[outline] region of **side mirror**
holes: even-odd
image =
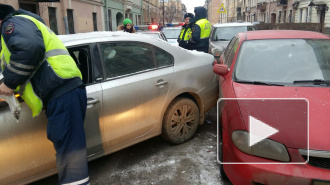
[[[221,76],[225,76],[229,71],[229,69],[227,65],[223,64],[215,64],[213,67],[213,71],[214,73],[219,75]]]

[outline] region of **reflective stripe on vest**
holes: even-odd
[[[200,35],[200,39],[208,38],[210,37],[211,29],[211,23],[206,19],[203,19],[199,20],[195,23],[200,26],[201,31]]]
[[[187,30],[186,28],[182,28],[180,34],[180,40],[188,41],[192,36],[192,32],[191,28],[188,27]],[[185,39],[182,38],[184,33],[185,33],[184,38]],[[185,29],[186,30],[186,34],[185,31]]]
[[[47,61],[54,72],[59,78],[68,79],[78,77],[82,78],[82,75],[75,62],[70,55],[66,48],[56,35],[46,26],[42,23],[36,19],[30,16],[24,15],[15,15],[18,16],[23,17],[28,19],[35,23],[35,24],[41,32],[42,34],[46,52],[45,53],[45,58],[39,62],[38,66],[31,66],[18,63],[10,60],[11,53],[3,39],[1,37],[2,50],[0,54],[3,66],[2,64],[3,71],[6,64],[7,65],[7,69],[13,72],[18,74],[23,75],[23,72],[30,77],[25,83],[16,89],[16,91],[20,90],[19,91],[26,104],[29,106],[32,111],[32,116],[34,117],[40,114],[42,110],[43,104],[42,100],[37,96],[33,90],[32,85],[30,81],[34,74],[46,59]],[[18,70],[11,66],[15,66],[24,69],[35,69],[32,73],[28,74],[28,72]]]

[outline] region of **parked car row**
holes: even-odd
[[[86,85],[88,101],[86,117],[84,122],[89,160],[101,157],[160,134],[166,140],[175,144],[184,143],[193,137],[199,125],[204,122],[204,114],[215,105],[218,97],[218,82],[216,76],[212,71],[213,56],[203,53],[198,53],[182,49],[178,53],[178,48],[163,41],[155,38],[121,32],[94,32],[59,36],[76,62],[82,73],[83,81]],[[19,124],[12,115],[6,102],[0,100],[0,184],[25,184],[56,173],[55,156],[55,151],[51,142],[47,140],[46,132],[47,120],[44,113],[37,117],[32,119],[30,111],[24,102],[21,102],[22,108]]]
[[[204,114],[214,106],[220,97],[220,130],[221,142],[219,146],[220,172],[223,177],[227,177],[234,185],[257,184],[330,184],[330,144],[327,138],[330,133],[329,117],[330,105],[330,38],[320,33],[301,31],[255,31],[252,23],[215,24],[211,32],[209,54],[186,50],[175,46],[182,27],[165,28],[161,31],[139,31],[135,34],[120,32],[99,32],[64,35],[59,36],[82,73],[83,81],[86,85],[88,100],[86,118],[84,123],[87,143],[88,159],[92,160],[114,152],[153,137],[160,135],[170,143],[179,144],[186,142],[193,137],[199,125],[204,122]],[[25,184],[56,173],[55,150],[46,135],[47,120],[44,114],[32,119],[30,111],[23,101],[19,124],[11,113],[7,103],[0,99],[0,184]],[[252,120],[257,120],[272,127],[278,131],[251,145]]]

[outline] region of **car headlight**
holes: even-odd
[[[220,56],[222,52],[222,50],[218,48],[212,48],[212,51],[211,51],[214,56],[216,57],[220,57]]]
[[[277,142],[269,139],[265,139],[255,144],[256,145],[249,146],[249,141],[250,133],[246,131],[238,130],[237,130],[232,133],[232,140],[235,146],[241,151],[247,154],[265,158],[281,161],[288,162],[290,161],[290,158],[286,148],[283,144]]]

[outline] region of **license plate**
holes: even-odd
[[[313,180],[313,185],[330,185],[330,181],[325,181]]]

